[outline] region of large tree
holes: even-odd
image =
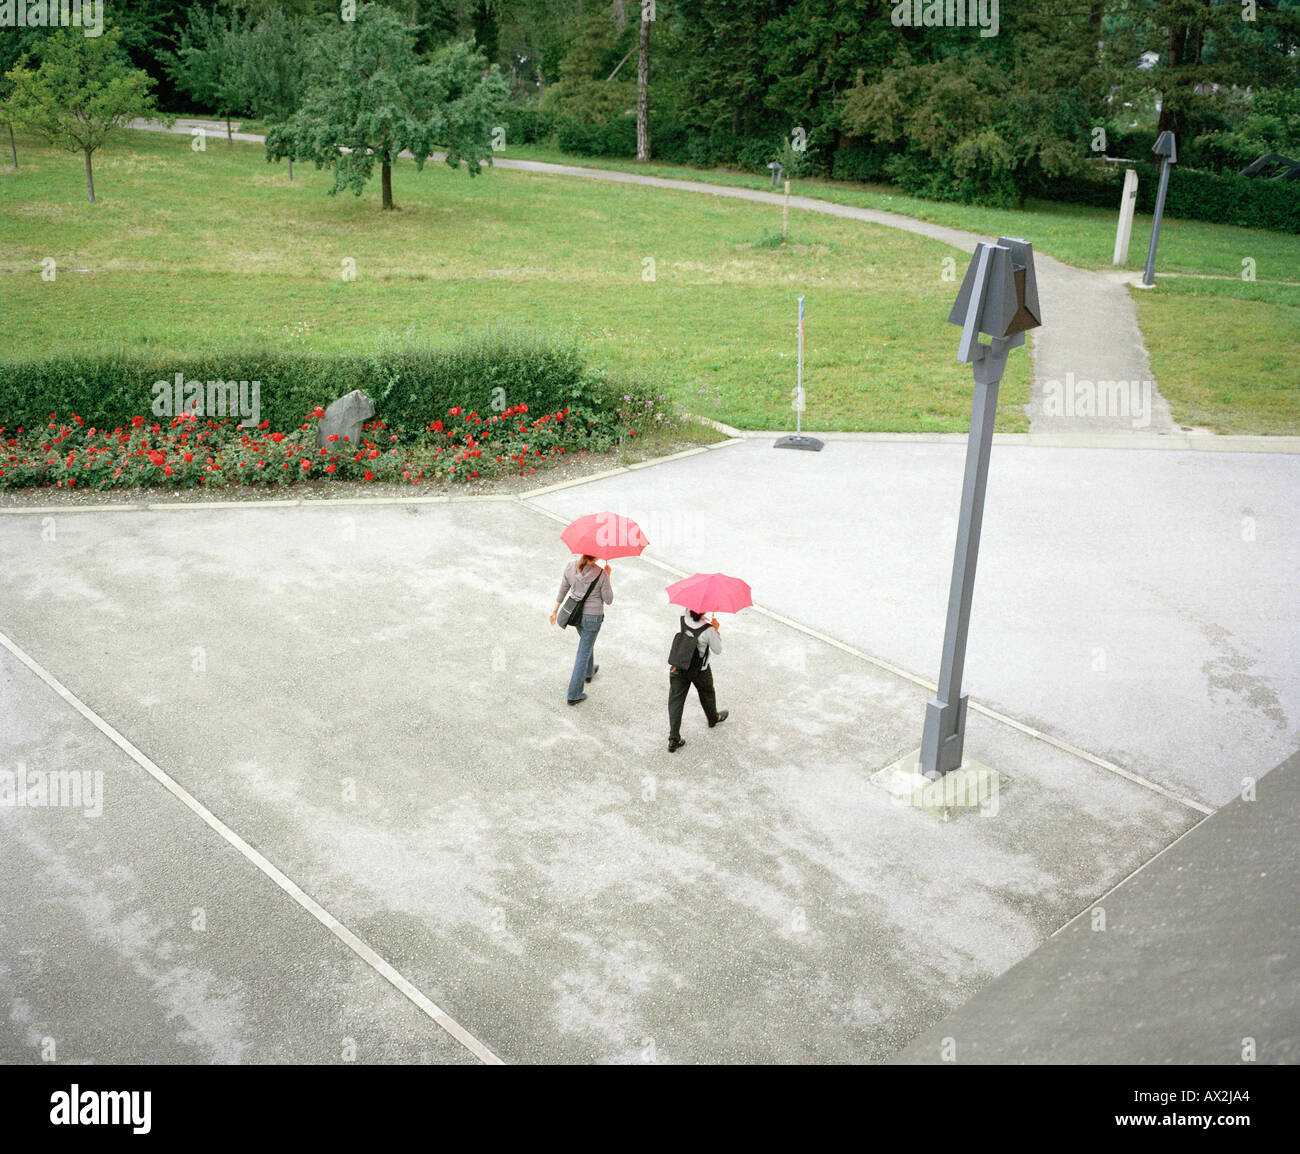
[[[131,68],[119,50],[121,30],[108,25],[99,37],[85,37],[79,29],[63,29],[42,41],[40,66],[34,70],[21,65],[6,73],[13,86],[8,105],[13,120],[65,151],[82,153],[84,159],[88,201],[96,203],[91,157],[116,130],[154,110],[153,81],[145,72]]]
[[[1198,130],[1201,110],[1212,108],[1220,92],[1229,88],[1296,87],[1296,54],[1300,46],[1300,4],[1259,0],[1249,5],[1221,0],[1110,0],[1106,24],[1106,58],[1114,70],[1112,78],[1117,95],[1135,96],[1145,89],[1154,91],[1160,101],[1159,131],[1172,131],[1179,139]],[[1139,69],[1138,62],[1144,53],[1155,54],[1151,67]]]
[[[643,0],[642,4],[638,43],[637,100],[637,160],[642,163],[650,160],[648,86],[650,62],[649,40],[651,20],[654,13],[654,0]]]
[[[839,116],[843,132],[895,150],[883,167],[894,181],[915,195],[1010,207],[1019,205],[1038,181],[1063,179],[1080,172],[1089,153],[1090,128],[1101,111],[1095,45],[1089,38],[1094,14],[1084,6],[1054,10],[1032,8],[1003,10],[1000,35],[985,39],[969,28],[906,29],[890,65],[872,79],[863,78],[845,94]]]
[[[438,147],[445,147],[451,168],[465,161],[471,176],[477,175],[483,161],[491,162],[491,131],[499,123],[509,87],[496,66],[489,67],[472,43],[453,42],[425,58],[414,49],[417,30],[380,5],[367,4],[357,9],[355,21],[343,25],[335,34],[327,53],[334,62],[330,75],[313,84],[300,109],[284,124],[269,129],[266,142],[267,158],[307,160],[334,171],[333,195],[349,187],[359,197],[377,165],[381,168],[382,209],[393,210],[391,170],[402,151],[409,151],[420,170]]]

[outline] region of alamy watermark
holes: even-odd
[[[980,37],[995,37],[999,30],[999,0],[900,0],[892,5],[891,22],[897,27],[978,27]]]
[[[102,34],[104,23],[104,0],[0,0],[0,28],[25,27],[75,27],[82,28],[86,38],[96,38]]]
[[[964,767],[947,773],[937,780],[932,781],[919,777],[912,785],[909,795],[901,799],[916,807],[931,810],[978,809],[983,816],[997,816],[999,809],[999,774],[986,767]]]
[[[78,1083],[71,1083],[69,1089],[54,1092],[50,1098],[51,1107],[49,1119],[51,1126],[74,1125],[85,1125],[129,1127],[133,1134],[145,1135],[151,1132],[151,1091],[117,1091],[82,1089]]]
[[[1095,417],[1128,418],[1136,429],[1150,426],[1152,416],[1152,397],[1154,382],[1147,380],[1098,380],[1076,379],[1073,373],[1067,373],[1065,382],[1050,380],[1043,384],[1043,413],[1045,417]]]
[[[0,769],[0,806],[19,808],[80,808],[86,817],[97,818],[103,813],[103,771],[45,771],[28,769],[20,762],[16,770]]]
[[[152,413],[156,416],[174,417],[182,413],[192,413],[197,417],[241,417],[241,427],[253,428],[260,424],[260,381],[211,380],[206,382],[186,380],[183,373],[177,372],[173,381],[159,380],[152,385]]]

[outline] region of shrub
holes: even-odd
[[[259,381],[260,417],[276,429],[297,428],[305,414],[357,388],[375,400],[377,418],[395,427],[417,427],[427,423],[428,415],[459,405],[485,413],[522,403],[539,412],[576,408],[602,419],[613,413],[619,393],[600,370],[590,367],[575,344],[531,334],[496,329],[442,349],[418,348],[372,354],[234,350],[171,357],[153,353],[64,354],[37,360],[0,362],[0,427],[43,426],[51,414],[76,413],[94,427],[109,428],[129,422],[134,416],[153,412],[155,381],[225,381]]]
[[[1165,214],[1169,217],[1300,234],[1300,182],[1264,180],[1225,173],[1213,173],[1176,165],[1170,175]],[[1038,198],[1118,210],[1123,182],[1122,165],[1091,177],[1036,181],[1030,193]],[[1139,178],[1137,212],[1153,213],[1160,170],[1145,158],[1135,165]]]
[[[842,180],[873,181],[881,179],[885,160],[891,154],[885,145],[871,145],[855,142],[835,151],[832,156],[831,167],[831,178]]]
[[[540,143],[549,140],[555,129],[555,116],[553,111],[540,109],[536,104],[523,104],[511,102],[505,106],[502,118],[506,133],[507,148],[513,145]]]
[[[559,115],[555,122],[555,140],[557,147],[564,151],[581,155],[623,157],[636,157],[636,123],[634,117],[621,116],[612,118],[604,123],[588,123],[566,115]]]
[[[1165,212],[1170,216],[1249,228],[1268,229],[1300,234],[1300,183],[1252,178],[1175,167],[1171,175]],[[1154,207],[1156,175],[1154,169],[1148,181],[1150,204]]]
[[[889,157],[882,166],[890,179],[906,193],[923,198],[997,207],[1018,207],[1021,202],[1021,192],[1016,183],[1012,170],[1006,164],[983,166],[974,159],[986,151],[980,143],[974,143],[968,154],[964,153],[955,159],[940,161],[916,152],[909,151]]]

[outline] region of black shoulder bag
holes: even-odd
[[[585,594],[579,599],[575,599],[574,593],[572,588],[557,614],[557,624],[562,628],[574,625],[580,628],[581,620],[581,609],[599,582],[603,573],[598,571],[596,578],[588,587]]]

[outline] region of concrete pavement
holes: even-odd
[[[1212,808],[1232,800],[1245,777],[1262,774],[1300,747],[1300,455],[1290,454],[1039,447],[1026,438],[1004,438],[993,448],[964,684],[972,699]],[[931,682],[937,677],[965,452],[964,439],[829,437],[822,453],[780,452],[762,437],[652,469],[608,478],[538,498],[538,503],[566,518],[601,506],[634,517],[648,530],[651,556],[688,571],[730,572],[751,582],[756,602]]]
[[[637,558],[616,563],[616,600],[596,651],[602,670],[581,707],[561,704],[573,644],[544,621],[564,554],[553,517],[517,501],[64,512],[0,515],[0,618],[11,641],[381,958],[503,1060],[519,1062],[880,1061],[937,1022],[1204,816],[1202,811],[981,713],[970,719],[970,744],[1012,781],[996,804],[945,824],[868,784],[870,774],[917,743],[926,689],[840,647],[758,612],[728,621],[716,678],[731,721],[714,731],[688,711],[683,751],[666,753],[664,652],[676,616],[663,602],[663,563]],[[76,1037],[76,1057],[328,1061],[367,1000],[392,1045],[361,1038],[378,1060],[442,1059],[427,1026],[361,969],[360,993],[339,983],[357,964],[282,891],[137,767],[25,666],[2,654],[8,685],[3,764],[103,769],[105,806],[99,819],[71,810],[0,806],[6,841],[25,855],[6,885],[0,996],[9,1009],[4,1059],[32,1062],[40,1037]],[[629,473],[672,480],[681,500],[700,462],[759,475],[741,445]],[[117,1007],[99,987],[77,999],[40,987],[46,973],[66,984],[85,958],[89,973],[135,973]],[[185,920],[199,906],[223,925],[240,909],[240,934],[200,948]],[[594,509],[609,495],[598,481],[571,491]],[[721,505],[705,504],[705,540],[716,543]],[[261,966],[302,956],[291,982]],[[933,547],[914,536],[910,562]]]
[[[901,1050],[891,1061],[908,1064],[994,1064],[1027,1063],[1141,1065],[1295,1064],[1300,1061],[1300,966],[1295,953],[1300,931],[1300,859],[1296,852],[1297,815],[1300,811],[1300,754],[1269,773],[1247,797],[1239,797],[1191,831],[949,1017]]]
[[[138,1064],[325,1062],[473,1063],[476,1059],[307,915],[226,843],[214,835],[8,652],[0,649],[0,773],[100,774],[103,809],[96,817],[81,809],[0,804],[0,831],[5,867],[0,873],[0,1063]]]

